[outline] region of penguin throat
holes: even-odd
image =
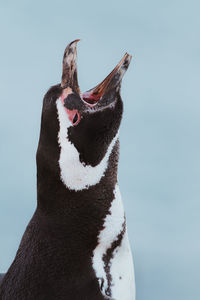
[[[99,183],[107,168],[110,155],[116,142],[118,138],[118,134],[114,137],[107,150],[106,154],[97,166],[86,165],[80,161],[80,155],[75,146],[69,141],[68,134],[68,128],[72,125],[66,113],[61,101],[58,99],[56,103],[57,107],[58,118],[60,127],[58,135],[58,140],[60,147],[60,155],[59,159],[60,175],[61,180],[68,189],[77,191],[87,189],[91,186],[95,185]]]

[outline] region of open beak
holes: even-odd
[[[125,73],[129,66],[132,56],[126,53],[110,74],[98,85],[92,89],[89,90],[81,95],[80,89],[78,84],[77,71],[77,44],[80,39],[77,39],[69,44],[66,48],[64,53],[63,60],[63,71],[62,76],[61,87],[64,89],[62,97],[63,101],[69,94],[74,93],[78,94],[80,98],[82,98],[88,105],[92,106],[96,104],[99,100],[109,92],[113,91],[118,91],[121,85],[121,81]]]
[[[127,53],[126,53],[121,60],[108,76],[98,85],[92,89],[82,94],[82,96],[83,100],[92,105],[96,104],[102,97],[110,91],[119,89],[121,84],[121,81],[125,73],[129,66],[132,56]]]

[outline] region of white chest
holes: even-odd
[[[135,283],[133,265],[132,257],[127,234],[126,228],[124,228],[124,220],[125,222],[124,212],[119,189],[118,184],[115,189],[115,197],[112,203],[110,210],[110,214],[105,218],[104,225],[104,229],[100,233],[98,237],[98,245],[94,251],[93,256],[93,267],[96,273],[96,275],[99,279],[99,283],[103,294],[111,297],[116,300],[135,300]]]

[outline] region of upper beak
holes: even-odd
[[[79,39],[76,40],[72,42],[66,47],[63,58],[63,69],[61,85],[62,88],[71,88],[72,90],[73,91],[80,95],[80,91],[78,83],[77,72],[77,42],[81,40]]]
[[[126,53],[121,60],[109,75],[98,85],[92,89],[82,94],[83,99],[92,104],[94,104],[108,92],[112,90],[116,90],[120,88],[121,81],[125,73],[129,66],[132,56],[127,53]]]

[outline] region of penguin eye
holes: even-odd
[[[77,122],[78,118],[78,114],[76,113],[73,119],[73,124],[75,124]]]
[[[70,110],[65,107],[64,107],[66,114],[67,112],[68,118],[72,124],[74,126],[78,125],[79,121],[80,123],[81,117],[81,116],[78,110]]]
[[[77,112],[76,112],[73,118],[72,122],[75,127],[79,122],[80,120],[80,114]]]

